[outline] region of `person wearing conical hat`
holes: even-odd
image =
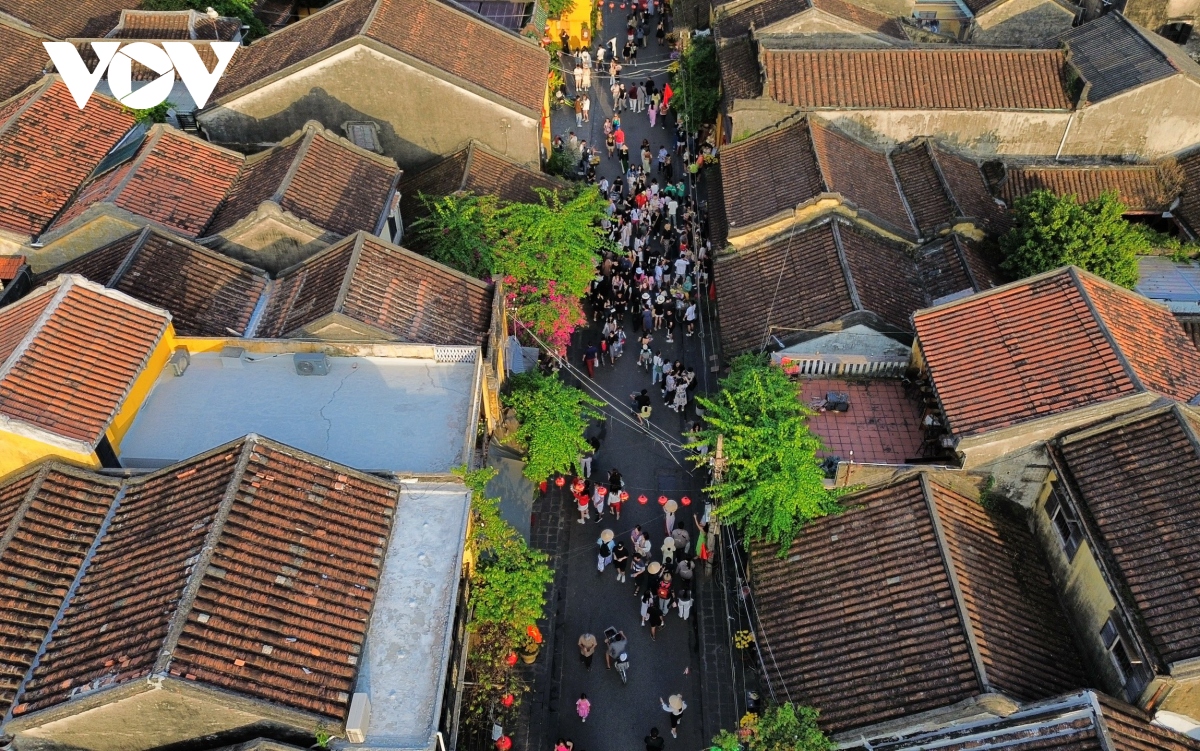
[[[682,713],[686,710],[687,706],[681,694],[675,694],[670,696],[668,700],[664,702],[660,696],[660,702],[662,709],[671,715],[670,720],[672,737],[677,738],[677,730],[679,726]]]
[[[675,513],[678,508],[678,503],[674,500],[668,500],[664,506],[665,514],[666,533],[669,535],[673,532],[675,521]]]
[[[601,532],[600,538],[597,541],[597,564],[598,572],[603,572],[608,564],[612,562],[614,551],[614,532],[610,529],[606,529]]]

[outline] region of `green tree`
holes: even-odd
[[[527,452],[525,474],[533,482],[541,482],[555,473],[566,473],[572,470],[579,456],[589,448],[583,435],[591,419],[598,419],[603,416],[598,410],[604,403],[589,396],[580,390],[566,385],[557,377],[545,375],[536,370],[512,376],[509,383],[509,390],[501,396],[504,406],[513,409],[520,426],[515,436],[516,443]]]
[[[167,122],[168,115],[169,111],[175,107],[175,103],[169,101],[165,101],[146,109],[141,109],[123,108],[125,112],[133,116],[137,122],[147,125]]]
[[[720,96],[719,88],[720,80],[716,46],[711,36],[693,37],[679,61],[671,66],[671,85],[674,92],[670,106],[690,130],[696,130],[701,124],[715,122]]]
[[[207,8],[211,7],[224,17],[235,17],[241,20],[243,24],[249,27],[246,38],[253,39],[266,35],[267,31],[266,27],[253,13],[254,0],[143,0],[140,8],[146,10],[161,10],[165,11],[194,10],[205,12]]]
[[[417,244],[434,260],[477,278],[483,278],[492,274],[494,265],[492,247],[496,239],[495,214],[499,206],[496,196],[482,196],[466,193],[449,195],[441,198],[419,194],[419,198],[429,212],[412,223],[411,230],[416,236]]]
[[[832,751],[836,746],[820,729],[817,724],[818,711],[808,706],[796,706],[789,702],[779,705],[767,707],[760,715],[748,713],[742,718],[738,732],[723,730],[713,739],[714,748],[720,751],[739,751],[743,748],[747,751]]]
[[[764,357],[743,354],[733,360],[730,375],[721,381],[721,390],[712,398],[699,397],[697,401],[706,411],[705,426],[693,446],[706,445],[714,451],[719,434],[724,436],[725,470],[720,482],[708,488],[709,495],[719,503],[715,511],[719,519],[736,524],[749,539],[778,543],[782,557],[801,527],[812,520],[836,511],[839,492],[828,491],[815,453],[823,447],[818,437],[810,434],[807,421],[811,411],[799,401],[797,389],[782,370],[769,364]],[[703,462],[707,457],[697,456],[694,461]]]
[[[467,664],[472,674],[467,697],[468,716],[479,719],[488,713],[513,714],[526,687],[508,662],[508,656],[532,644],[531,629],[544,614],[546,587],[554,577],[546,555],[529,547],[521,535],[500,516],[498,499],[486,496],[486,485],[496,472],[489,468],[472,471],[460,468],[455,471],[472,491],[471,509],[472,515],[471,536],[467,542],[469,556],[476,562],[471,571],[470,605],[472,612],[468,627],[473,637]],[[500,700],[506,693],[513,697],[512,705],[505,709]]]
[[[1076,265],[1124,287],[1131,288],[1138,282],[1137,256],[1148,252],[1151,246],[1146,234],[1123,218],[1126,208],[1111,191],[1080,205],[1072,194],[1060,197],[1047,190],[1036,190],[1014,202],[1014,225],[1000,240],[1004,269],[1019,279],[1067,265]]]

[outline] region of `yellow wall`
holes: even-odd
[[[584,28],[588,28],[589,36],[585,43],[588,48],[593,50],[596,45],[596,29],[591,29],[592,3],[597,0],[575,0],[574,6],[557,19],[549,19],[550,38],[554,41],[558,41],[562,30],[566,30],[569,36],[572,50],[578,49],[581,42],[581,34]],[[601,15],[597,14],[598,24]]]
[[[29,465],[49,457],[54,457],[70,463],[90,468],[98,468],[101,464],[94,454],[86,455],[61,448],[30,438],[0,431],[0,478],[4,478],[11,473],[21,470]]]
[[[136,379],[120,411],[109,427],[107,434],[110,443],[119,456],[120,444],[136,417],[137,413],[166,365],[176,345],[176,339],[173,325],[169,324],[167,329],[148,361],[146,366]]]

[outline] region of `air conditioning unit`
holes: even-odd
[[[298,375],[305,376],[323,376],[328,374],[329,370],[329,362],[327,356],[322,353],[296,353],[293,357],[295,369]]]
[[[368,694],[359,692],[353,695],[345,726],[347,740],[352,743],[364,743],[368,732],[370,713],[370,703]]]
[[[190,355],[186,347],[180,346],[175,349],[169,361],[173,374],[177,377],[182,376],[190,364]]]
[[[244,361],[245,349],[241,347],[226,346],[222,348],[219,354],[219,362],[223,368],[240,368],[244,367]]]

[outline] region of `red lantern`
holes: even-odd
[[[502,697],[501,702],[504,707],[511,707],[515,701],[514,697],[511,693],[507,693]]]
[[[561,488],[565,485],[566,481],[564,477],[560,475],[555,479],[555,483],[557,487]]]
[[[539,483],[539,489],[542,494],[546,493],[548,489],[548,484],[545,480]]]
[[[619,498],[621,502],[628,501],[629,495],[626,491],[622,490],[619,494]]]
[[[690,497],[684,495],[680,501],[683,506],[690,506],[691,502]]]
[[[515,666],[518,660],[518,655],[514,652],[510,652],[505,659],[506,664],[510,666]]]
[[[648,503],[648,497],[644,494],[640,494],[638,497],[638,503],[644,505]]]
[[[658,504],[663,507],[669,500],[667,496],[663,495],[658,498]]]
[[[499,739],[496,740],[495,745],[497,751],[510,751],[513,745],[511,738],[506,735],[502,735]]]

